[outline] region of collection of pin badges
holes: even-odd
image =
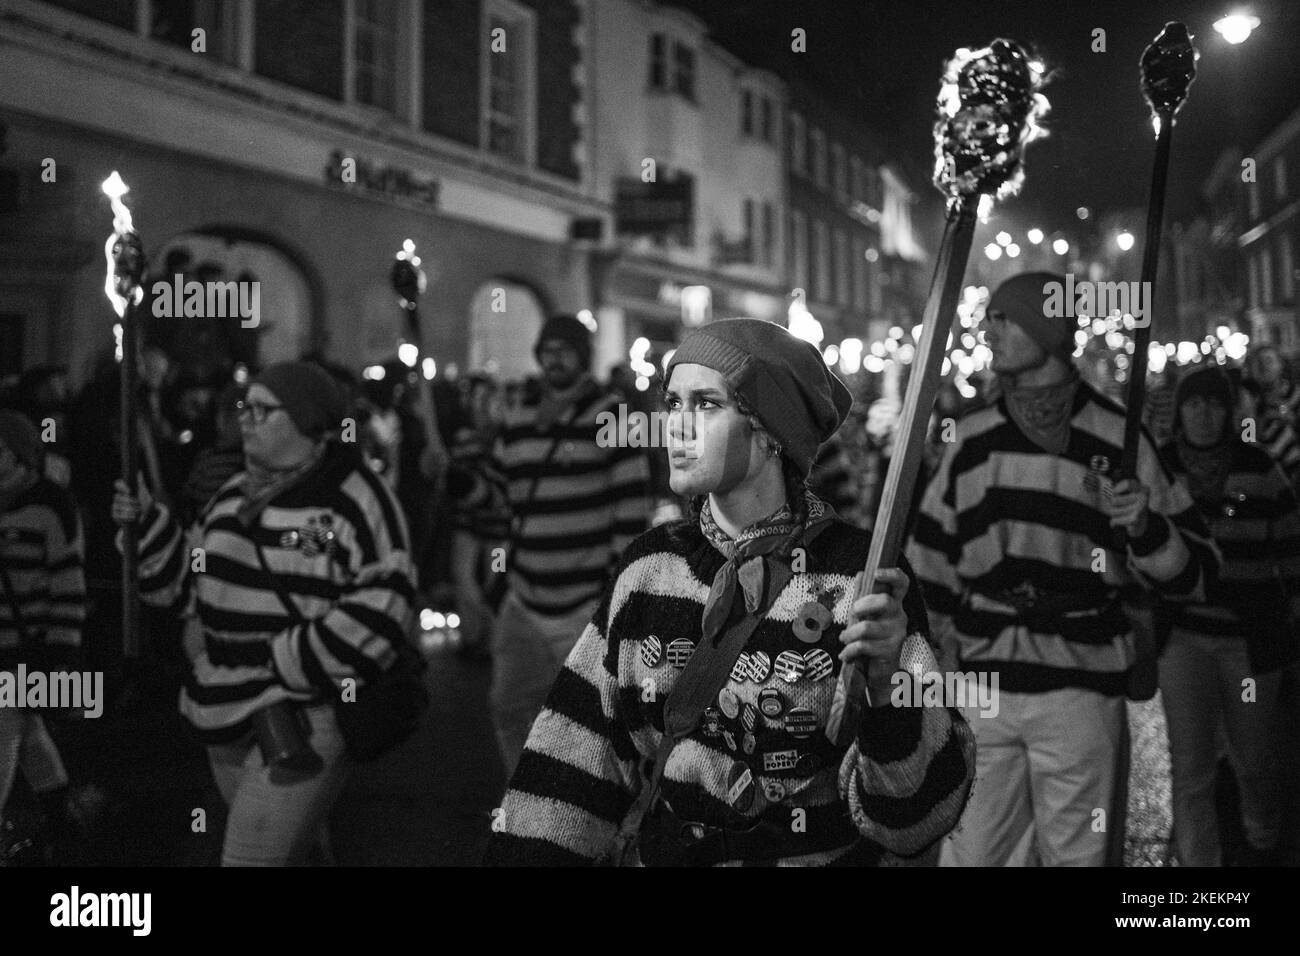
[[[701,732],[709,738],[721,738],[728,751],[753,755],[757,748],[756,731],[760,724],[760,715],[797,740],[809,739],[821,729],[817,713],[807,708],[791,708],[785,696],[777,687],[763,688],[758,694],[757,705],[743,701],[731,687],[723,687],[715,703],[704,710],[700,725]],[[793,685],[802,680],[821,682],[834,674],[834,658],[822,648],[813,648],[802,653],[794,650],[783,651],[773,660],[765,651],[742,652],[732,669],[731,680],[737,684],[763,684],[774,674],[782,682]],[[656,668],[665,662],[679,670],[687,666],[696,646],[690,639],[678,638],[665,644],[657,635],[651,635],[642,640],[639,656],[646,667]],[[822,766],[818,755],[791,749],[761,754],[764,773],[790,771],[809,776]],[[758,787],[747,764],[737,758],[728,774],[728,799],[732,806],[743,812],[752,806]],[[780,802],[787,794],[785,783],[768,779],[761,784],[763,796],[770,802]],[[740,738],[722,723],[724,718],[729,721],[740,720]]]

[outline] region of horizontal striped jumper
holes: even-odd
[[[0,516],[0,658],[0,670],[13,670],[20,662],[30,667],[73,670],[78,666],[85,613],[85,589],[82,534],[75,504],[69,492],[44,477],[14,498]],[[14,602],[28,637],[25,647],[18,632],[12,606]]]
[[[868,865],[921,852],[956,826],[974,773],[974,735],[959,713],[943,707],[869,707],[852,746],[836,749],[823,733],[840,665],[838,637],[848,622],[856,574],[864,567],[870,539],[867,533],[836,519],[806,550],[806,565],[777,596],[749,640],[719,699],[715,724],[707,720],[672,749],[660,792],[679,819],[738,829],[766,820],[782,835],[766,857],[786,865]],[[674,652],[701,640],[701,617],[715,575],[725,560],[696,527],[665,524],[639,537],[623,557],[615,582],[578,641],[535,724],[495,822],[485,862],[497,865],[579,865],[598,860],[610,849],[625,815],[648,782],[663,731],[665,702],[681,672]],[[727,797],[734,773],[748,767],[755,782],[755,799],[747,808],[735,809]],[[927,632],[924,604],[914,580],[905,603],[911,632]],[[795,682],[783,664],[798,654],[809,666]],[[810,601],[828,611],[809,619]],[[775,694],[784,703],[779,715],[770,706]]]
[[[1136,659],[1135,640],[1119,597],[1139,584],[1171,602],[1200,600],[1219,563],[1218,553],[1185,487],[1173,480],[1144,429],[1138,455],[1138,479],[1150,490],[1148,527],[1121,555],[1100,501],[1104,485],[1119,466],[1125,417],[1121,407],[1080,382],[1072,405],[1068,444],[1063,454],[1051,454],[1030,440],[1012,420],[1003,399],[962,419],[924,496],[907,552],[921,581],[936,630],[956,636],[962,669],[998,672],[1002,691],[1031,693],[1076,686],[1114,697],[1126,693],[1126,674]]]
[[[246,526],[237,513],[245,498],[241,474],[224,484],[187,537],[164,505],[153,504],[142,520],[140,586],[144,601],[166,607],[187,596],[188,624],[202,629],[202,643],[182,690],[180,710],[207,743],[229,741],[242,736],[254,711],[282,700],[319,701],[337,697],[344,678],[354,678],[359,686],[379,675],[396,660],[396,647],[408,638],[414,611],[415,580],[405,521],[391,492],[351,446],[330,444],[318,466],[301,482],[278,495]],[[255,553],[258,546],[304,621],[295,624],[263,572]]]
[[[544,430],[538,426],[536,404],[511,409],[482,476],[488,481],[499,481],[520,532],[512,539],[512,557],[508,571],[511,590],[533,611],[556,616],[569,613],[599,595],[620,555],[635,536],[648,528],[650,511],[649,469],[645,449],[616,442],[604,448],[598,442],[602,412],[618,416],[620,393],[603,391],[595,383],[577,400],[575,420]],[[483,481],[465,502],[468,508],[487,507],[491,498]]]
[[[1253,668],[1263,673],[1296,659],[1295,621],[1300,618],[1300,507],[1293,489],[1278,464],[1263,448],[1231,438],[1228,442],[1229,467],[1220,497],[1210,500],[1198,498],[1196,503],[1222,553],[1222,565],[1217,581],[1211,583],[1205,601],[1170,606],[1166,612],[1171,623],[1192,633],[1247,640]],[[1167,443],[1160,452],[1166,465],[1176,476],[1185,477],[1187,470],[1176,441]]]

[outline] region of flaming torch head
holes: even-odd
[[[131,215],[122,198],[129,189],[115,170],[102,186],[103,192],[110,198],[114,215],[113,230],[106,241],[105,250],[107,271],[105,290],[119,317],[123,317],[128,304],[138,304],[143,298],[142,283],[146,262],[142,241],[134,229]]]
[[[410,310],[416,309],[419,295],[426,290],[426,277],[420,266],[421,260],[415,253],[415,246],[411,239],[406,239],[401,250],[397,253],[390,273],[390,280],[403,308]]]
[[[1016,193],[1023,179],[1022,162],[1025,145],[1045,134],[1038,122],[1050,108],[1041,92],[1042,70],[1015,41],[999,39],[979,51],[959,50],[947,67],[939,95],[934,133],[936,161],[934,183],[949,199],[950,207],[977,194],[1003,196]]]
[[[1196,72],[1196,62],[1198,55],[1186,26],[1179,21],[1170,21],[1144,51],[1140,61],[1142,90],[1156,117],[1166,116],[1172,117],[1183,105]]]

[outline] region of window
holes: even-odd
[[[765,201],[762,205],[763,228],[762,233],[762,256],[761,261],[764,266],[771,268],[775,261],[775,211],[773,205]]]
[[[674,88],[677,93],[687,99],[694,101],[695,97],[695,51],[685,44],[677,43],[675,47],[674,66]]]
[[[868,307],[868,274],[865,242],[859,238],[854,238],[851,258],[852,262],[853,306],[857,311],[865,311]]]
[[[814,293],[809,297],[820,301],[828,301],[832,294],[832,266],[830,248],[829,229],[825,222],[818,220],[813,223],[813,266],[816,280]]]
[[[742,133],[746,135],[754,135],[754,98],[751,91],[746,90],[742,92]]]
[[[255,72],[270,79],[319,95],[342,101],[344,97],[345,28],[343,0],[320,2],[313,0],[282,0],[276,3],[255,4]]]
[[[1280,260],[1279,266],[1281,285],[1281,296],[1284,302],[1290,303],[1294,302],[1295,294],[1295,267],[1292,237],[1289,233],[1283,233],[1280,238],[1279,252]]]
[[[1275,158],[1273,163],[1274,197],[1277,200],[1284,200],[1287,195],[1287,185],[1285,157],[1280,155]]]
[[[800,175],[808,175],[806,129],[804,119],[801,114],[790,112],[789,117],[789,160],[792,171]]]
[[[794,286],[805,290],[806,295],[809,294],[808,244],[807,221],[805,214],[799,210],[793,210],[790,215],[790,263],[791,279]]]
[[[832,169],[832,189],[837,197],[842,197],[847,189],[846,183],[845,150],[838,142],[831,145]]]
[[[773,101],[768,97],[764,96],[760,98],[761,132],[761,136],[764,141],[769,142],[774,142],[774,106]]]
[[[685,44],[672,40],[664,34],[657,33],[650,36],[650,65],[649,84],[652,89],[667,92],[672,91],[694,102],[695,96],[695,51]]]
[[[1273,275],[1271,250],[1267,246],[1263,246],[1260,251],[1260,262],[1261,266],[1260,281],[1261,303],[1264,307],[1272,306],[1274,301],[1273,288]]]
[[[1261,211],[1258,184],[1256,181],[1246,183],[1249,219],[1252,223],[1261,217]]]
[[[238,4],[222,3],[217,0],[169,0],[165,2],[153,0],[148,10],[150,21],[149,29],[151,38],[189,50],[193,49],[195,29],[203,29],[205,50],[202,54],[231,65],[237,65],[241,12]]]
[[[827,159],[825,134],[818,128],[813,127],[810,131],[809,137],[810,145],[810,158],[814,183],[819,187],[824,189],[827,185]]]
[[[1249,280],[1249,305],[1253,308],[1259,306],[1261,300],[1259,284],[1259,255],[1255,254],[1250,257],[1248,266]]]
[[[837,228],[834,232],[834,245],[835,257],[834,268],[835,274],[834,279],[835,295],[836,303],[847,307],[850,303],[850,262],[848,236],[841,230]]]
[[[135,28],[135,0],[50,0],[51,5],[69,10],[121,28],[131,30]]]
[[[519,162],[531,162],[535,112],[533,83],[534,21],[532,12],[507,0],[487,0],[483,8],[484,22],[481,91],[480,144],[488,151]],[[503,36],[504,46],[494,43],[495,38]]]
[[[651,39],[650,68],[650,85],[653,89],[666,90],[668,85],[667,76],[667,38],[662,34],[652,34]]]
[[[396,84],[395,62],[397,18],[403,6],[390,0],[351,0],[353,47],[353,101],[392,112],[395,106]]]
[[[855,155],[850,158],[850,173],[849,190],[851,199],[866,202],[866,193],[863,172],[863,164],[859,157]]]
[[[743,202],[743,232],[746,251],[746,261],[754,263],[757,247],[755,228],[755,205],[753,200],[746,198]]]

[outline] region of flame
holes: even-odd
[[[114,217],[113,225],[115,233],[121,235],[133,229],[132,215],[121,198],[130,190],[115,169],[102,185],[102,190],[110,199]]]
[[[421,260],[415,253],[415,242],[408,238],[403,241],[402,250],[395,255],[398,260],[409,261],[413,267],[418,268],[421,264]]]

